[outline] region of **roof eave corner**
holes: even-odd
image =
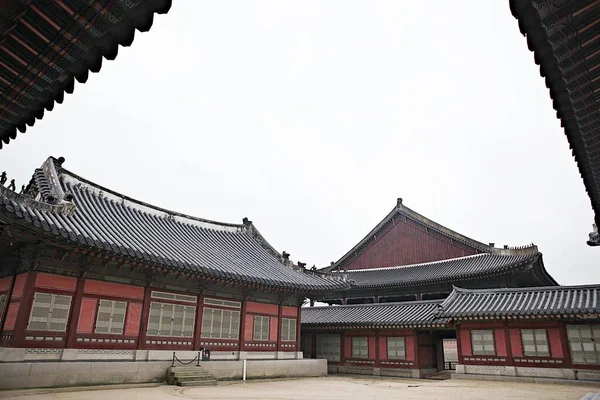
[[[248,220],[248,218],[243,218],[243,227],[250,236],[262,247],[270,254],[280,261],[284,265],[288,267],[293,268],[294,267],[293,262],[289,259],[289,255],[284,250],[283,254],[278,252],[264,237],[258,230],[255,226],[252,221]]]
[[[593,247],[598,246],[600,246],[600,234],[598,231],[598,226],[597,224],[593,224],[593,230],[594,231],[589,234],[589,239],[587,242],[588,245]]]

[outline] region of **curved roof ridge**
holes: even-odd
[[[488,256],[493,254],[487,253],[477,254],[452,258],[421,263],[404,265],[388,267],[380,267],[374,268],[358,269],[341,272],[334,271],[334,273],[345,273],[343,274],[354,273],[367,272],[384,270],[386,271],[390,270],[410,268],[422,266],[426,266],[433,265],[465,259]]]
[[[378,306],[393,306],[410,305],[427,304],[431,304],[435,303],[439,304],[443,303],[445,299],[433,299],[429,300],[418,300],[399,302],[368,303],[364,304],[358,304],[336,305],[323,306],[307,307],[302,307],[302,310],[317,309],[324,309],[335,308],[335,309],[352,308],[371,307]]]
[[[183,223],[188,223],[196,225],[200,225],[200,227],[217,229],[230,228],[234,228],[233,230],[247,229],[247,225],[222,222],[207,219],[193,216],[164,208],[147,203],[122,194],[95,183],[72,172],[61,166],[57,171],[60,181],[63,186],[67,183],[77,186],[101,197],[106,198],[117,203],[120,203],[148,214],[166,218],[170,218]]]

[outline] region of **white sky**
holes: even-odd
[[[545,266],[560,284],[600,283],[600,251],[585,244],[593,219],[590,203],[544,83],[506,1],[433,1],[425,2],[326,0],[176,1],[168,15],[157,16],[150,32],[137,35],[132,47],[120,49],[116,62],[105,61],[101,72],[92,76],[30,130],[0,151],[0,167],[21,186],[49,155],[66,157],[65,167],[89,180],[151,204],[213,220],[239,223],[247,215],[273,246],[291,253],[293,259],[322,267],[339,258],[373,228],[394,206],[398,196],[407,206],[456,231],[486,243],[520,245],[535,242],[544,254]]]

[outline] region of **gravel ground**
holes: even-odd
[[[214,387],[183,388],[174,386],[164,386],[106,390],[85,390],[66,392],[59,389],[53,390],[29,390],[0,392],[0,398],[16,398],[20,400],[115,400],[119,399],[162,400],[200,399],[304,399],[308,400],[325,399],[361,400],[366,399],[435,399],[460,400],[499,399],[503,400],[536,399],[579,399],[586,394],[600,392],[600,386],[548,384],[538,384],[466,380],[447,380],[443,381],[388,379],[365,377],[331,376],[323,378],[239,382],[223,382]]]

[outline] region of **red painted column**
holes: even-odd
[[[6,293],[5,302],[1,311],[0,309],[0,337],[4,329],[4,326],[8,310],[8,308],[12,299],[12,293],[13,291],[16,278],[16,271],[11,278],[11,282],[8,289],[8,292]]]
[[[420,370],[419,349],[419,341],[418,334],[416,330],[415,329],[412,333],[413,337],[414,353],[414,365],[416,369]]]
[[[239,343],[239,351],[241,352],[245,350],[245,339],[244,335],[245,333],[246,317],[247,301],[245,298],[243,301],[242,299],[241,318],[240,324]]]
[[[281,340],[282,336],[282,319],[283,305],[279,303],[278,310],[278,325],[276,343],[276,351],[278,352],[283,351],[282,346],[281,348],[282,342]]]
[[[374,367],[380,367],[380,337],[379,330],[375,330],[375,362]]]
[[[506,365],[511,366],[515,365],[514,364],[513,354],[512,349],[512,345],[510,332],[508,324],[508,321],[505,320],[503,324],[504,326],[504,330],[506,349],[507,353],[506,360]]]
[[[34,293],[34,285],[37,274],[36,272],[29,272],[26,279],[22,297],[21,297],[14,330],[13,333],[12,343],[11,347],[25,347],[25,332],[27,327],[33,301]]]
[[[148,325],[149,312],[151,296],[151,288],[147,286],[145,289],[144,298],[142,309],[142,315],[140,323],[140,328],[137,343],[137,350],[146,349],[146,341]]]
[[[193,350],[198,351],[201,347],[201,332],[202,322],[204,303],[204,295],[200,295],[198,298],[195,327],[194,331]]]
[[[461,343],[460,334],[460,326],[459,324],[455,324],[456,336],[457,344],[456,342],[457,348],[457,360],[458,364],[463,364],[462,355]]]
[[[559,325],[560,325],[559,329],[561,341],[562,350],[564,357],[564,362],[562,366],[564,368],[571,368],[573,365],[569,347],[567,331],[565,322],[560,321]]]
[[[78,278],[76,289],[73,299],[71,308],[70,313],[67,324],[67,332],[66,348],[75,348],[77,345],[76,338],[77,340],[76,334],[79,318],[84,288],[85,282],[85,278]]]
[[[298,352],[302,351],[301,342],[301,307],[302,306],[298,307],[297,315],[296,330],[297,328],[296,347],[296,352]]]

